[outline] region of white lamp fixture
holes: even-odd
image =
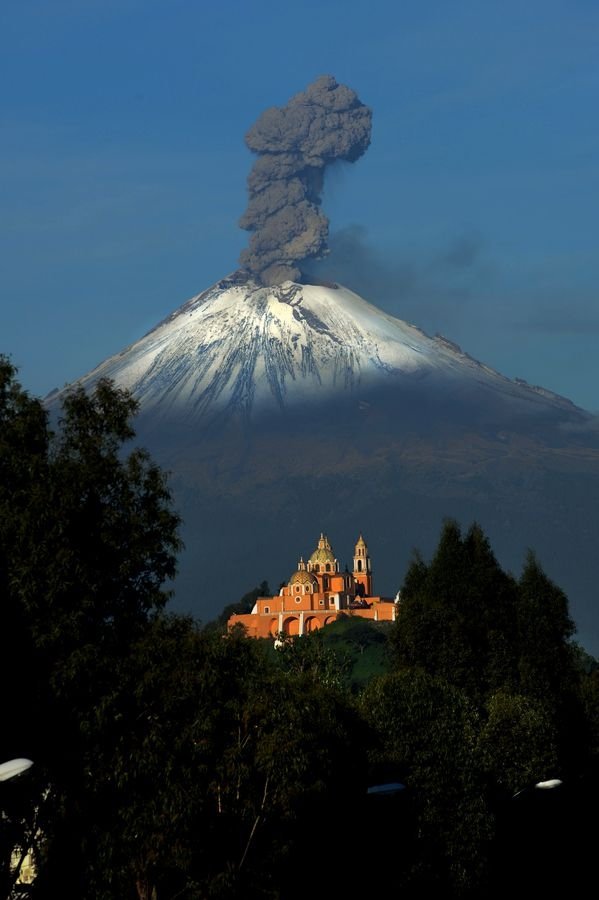
[[[0,764],[0,781],[4,781],[15,777],[30,768],[33,764],[32,760],[24,758],[16,758]]]

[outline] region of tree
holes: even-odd
[[[539,699],[555,697],[563,691],[567,684],[572,682],[575,651],[569,640],[576,630],[569,614],[567,597],[562,590],[549,579],[542,569],[533,552],[529,550],[518,585],[519,591],[518,618],[520,651],[519,668],[520,681],[524,692]]]
[[[555,777],[559,767],[558,745],[556,729],[544,705],[521,695],[511,695],[499,690],[488,702],[488,714],[480,733],[479,744],[484,765],[492,782],[501,794],[507,798],[528,785]]]
[[[135,883],[140,900],[156,896],[293,898],[305,895],[312,875],[304,862],[313,850],[314,827],[321,829],[330,847],[344,848],[348,813],[362,789],[358,774],[363,768],[361,725],[342,693],[322,684],[316,672],[281,669],[267,642],[250,640],[235,632],[226,637],[176,616],[159,616],[123,662],[120,675],[122,690],[103,705],[98,731],[103,741],[89,754],[97,769],[88,787],[93,793],[93,829],[89,830],[87,888],[94,898],[125,896]]]
[[[405,782],[412,804],[397,807],[397,819],[387,823],[390,830],[407,833],[397,858],[385,876],[400,896],[412,898],[433,894],[447,896],[480,896],[485,874],[485,861],[492,835],[492,820],[484,801],[484,773],[477,738],[480,725],[478,713],[464,692],[441,679],[417,669],[405,670],[371,680],[360,697],[360,707],[374,734],[369,749],[374,778],[383,769],[387,780]],[[405,815],[413,820],[410,828]]]
[[[427,566],[418,554],[408,569],[401,591],[400,615],[392,635],[396,663],[401,666],[422,666],[429,674],[437,675],[462,688],[477,702],[481,702],[488,692],[514,680],[517,634],[516,585],[514,579],[502,571],[480,526],[474,522],[464,537],[455,521],[449,520],[444,524],[435,554]]]
[[[337,648],[322,638],[325,628],[306,635],[291,637],[283,635],[279,648],[275,650],[275,661],[284,672],[292,678],[307,674],[325,688],[342,691],[348,682],[351,665],[351,661],[346,651]]]
[[[344,682],[351,691],[358,693],[374,676],[384,674],[389,670],[388,649],[388,636],[391,625],[389,622],[376,622],[356,616],[342,614],[332,623],[310,635],[335,654],[343,668]]]
[[[172,510],[165,476],[143,449],[126,449],[134,434],[130,421],[138,406],[129,395],[102,379],[89,396],[82,388],[73,388],[65,397],[60,418],[52,431],[44,406],[21,389],[14,367],[4,357],[0,358],[0,577],[3,620],[2,650],[19,648],[18,671],[12,669],[13,653],[2,652],[2,676],[19,686],[28,710],[27,722],[18,733],[28,752],[13,753],[17,733],[3,737],[5,751],[11,755],[25,755],[34,759],[36,776],[44,788],[44,803],[35,805],[43,814],[44,853],[40,855],[39,890],[51,894],[59,877],[62,897],[69,890],[80,897],[83,889],[74,876],[83,853],[80,837],[85,833],[85,773],[81,765],[89,745],[95,711],[118,687],[119,662],[170,597],[163,584],[175,575],[179,518]],[[61,867],[66,856],[73,877],[65,887]]]
[[[398,620],[391,631],[395,665],[400,673],[421,672],[443,680],[464,693],[473,702],[479,716],[476,739],[480,765],[485,774],[488,811],[496,811],[519,787],[555,776],[573,783],[591,766],[595,724],[587,701],[591,693],[588,678],[581,668],[579,650],[571,640],[574,630],[565,593],[547,577],[532,552],[528,552],[520,579],[502,571],[483,532],[475,522],[464,536],[454,521],[444,524],[437,549],[428,565],[417,555],[409,569],[402,590]]]
[[[315,836],[325,842],[331,860],[342,861],[347,849],[347,841],[354,839],[362,825],[356,814],[365,788],[365,745],[363,724],[331,671],[330,660],[321,656],[314,641],[316,656],[308,655],[308,667],[304,667],[304,658],[275,666],[261,678],[249,680],[245,701],[239,710],[239,721],[227,752],[223,753],[218,784],[220,802],[229,819],[231,830],[223,845],[238,851],[227,871],[237,893],[230,896],[265,896],[287,900],[295,900],[314,891],[314,869],[306,862],[313,857]],[[324,895],[336,891],[347,894],[348,885],[341,861],[318,876],[318,889]]]
[[[262,680],[262,651],[257,642],[223,639],[215,633],[204,631],[189,617],[162,614],[156,617],[121,662],[119,674],[120,690],[106,699],[91,726],[95,739],[86,756],[89,778],[85,786],[93,816],[87,835],[85,883],[88,897],[101,898],[136,896],[141,900],[177,896],[206,896],[221,876],[234,853],[224,815],[223,788],[219,786],[219,771],[237,743],[238,724],[252,677]]]
[[[522,574],[518,580],[501,569],[483,532],[475,522],[463,536],[456,522],[449,520],[443,527],[437,549],[427,566],[418,555],[409,568],[401,592],[400,614],[392,634],[395,663],[399,666],[420,666],[462,688],[481,707],[498,690],[558,705],[566,694],[570,700],[578,682],[579,672],[575,646],[570,642],[575,628],[569,614],[567,597],[545,574],[532,552],[528,552]]]

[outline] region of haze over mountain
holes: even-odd
[[[599,523],[599,442],[591,414],[552,392],[507,378],[471,357],[445,337],[427,335],[417,327],[388,315],[342,285],[290,282],[266,287],[241,270],[187,301],[141,339],[105,361],[79,381],[87,388],[107,376],[139,398],[138,439],[170,473],[175,502],[184,519],[184,543],[174,604],[206,620],[265,578],[274,589],[294,571],[299,555],[311,552],[320,531],[326,531],[339,559],[349,562],[359,531],[365,535],[372,556],[376,593],[395,595],[414,546],[427,556],[435,545],[444,517],[454,517],[465,527],[479,520],[502,564],[518,574],[528,546],[534,549],[549,575],[568,592],[581,643],[599,654],[599,613],[595,601],[599,570],[595,546]],[[47,405],[55,409],[61,393],[49,395]]]

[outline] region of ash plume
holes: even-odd
[[[240,264],[257,280],[266,285],[278,284],[286,280],[298,281],[301,276],[300,264],[303,260],[323,257],[327,252],[328,220],[319,209],[326,167],[338,160],[354,162],[365,152],[370,143],[372,113],[349,87],[340,84],[329,74],[315,80],[306,90],[293,96],[286,106],[270,108],[264,111],[246,135],[245,140],[249,149],[259,155],[248,178],[249,205],[239,224],[242,228],[252,232],[248,247],[240,254]]]

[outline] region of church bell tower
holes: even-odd
[[[371,561],[368,552],[368,548],[361,533],[355,546],[353,561],[353,575],[356,586],[356,593],[362,596],[372,596],[372,576]]]

